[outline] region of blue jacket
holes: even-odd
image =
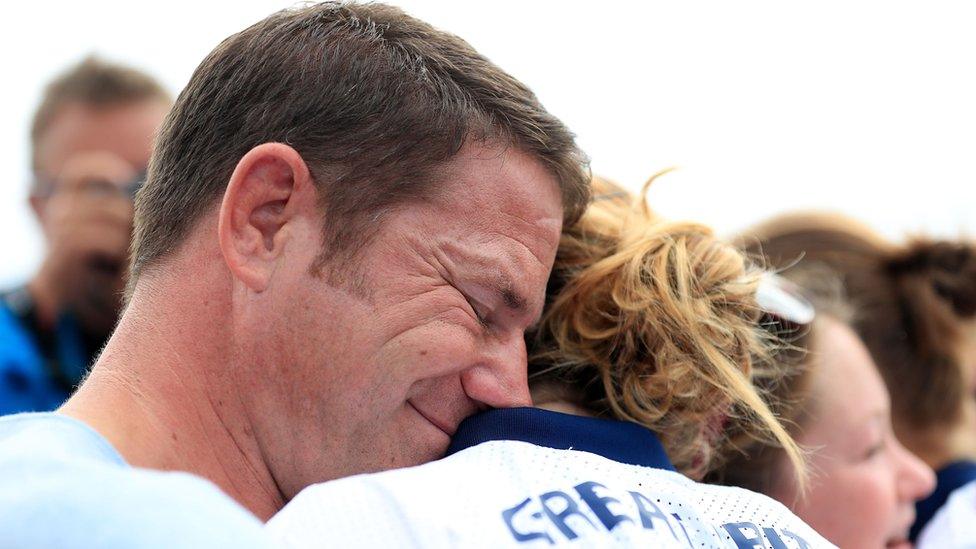
[[[51,356],[45,356],[34,328],[24,317],[24,312],[21,307],[26,291],[21,288],[0,295],[0,415],[29,411],[48,411],[57,408],[69,395],[74,386],[79,383],[87,370],[90,358],[77,324],[70,315],[63,315],[56,325]]]

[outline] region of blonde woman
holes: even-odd
[[[699,224],[663,222],[622,189],[597,181],[597,197],[580,224],[566,230],[550,281],[546,312],[528,342],[533,397],[541,408],[493,409],[466,420],[455,433],[449,455],[441,461],[414,468],[349,478],[307,488],[268,523],[268,531],[286,546],[525,547],[563,545],[602,547],[623,546],[680,547],[830,547],[828,543],[776,501],[745,490],[700,484],[693,480],[712,468],[727,425],[785,448],[801,471],[799,451],[749,381],[771,349],[756,300],[763,274],[749,267],[741,254]]]

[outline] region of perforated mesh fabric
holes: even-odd
[[[306,488],[266,525],[269,533],[287,546],[300,547],[575,547],[730,547],[805,548],[834,547],[779,503],[767,497],[743,489],[699,484],[674,472],[618,463],[594,454],[572,450],[555,450],[521,442],[495,441],[469,448],[442,460],[417,467],[339,480]]]

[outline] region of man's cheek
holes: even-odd
[[[397,338],[396,347],[404,368],[416,380],[432,378],[459,373],[465,369],[471,367],[476,361],[477,337],[465,326],[438,320],[433,320],[403,333]]]
[[[424,358],[430,357],[427,361],[422,361],[426,374],[432,377],[451,375],[456,375],[478,363],[477,350],[478,342],[476,338],[465,329],[456,329],[440,330],[425,339],[423,351],[427,352]]]

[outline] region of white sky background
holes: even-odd
[[[392,0],[412,14],[459,35],[536,91],[545,105],[575,131],[596,172],[636,190],[651,173],[674,165],[682,169],[657,181],[650,194],[653,207],[665,216],[706,222],[726,235],[776,213],[798,209],[831,209],[853,214],[893,238],[917,232],[952,237],[976,234],[976,6],[965,2],[736,1],[629,2]],[[43,241],[26,205],[29,121],[44,82],[89,52],[146,69],[178,93],[202,58],[223,38],[291,2],[259,1],[184,2],[94,1],[81,2],[22,2],[6,8],[0,42],[5,66],[0,107],[3,192],[0,207],[0,287],[28,278],[43,254]]]

